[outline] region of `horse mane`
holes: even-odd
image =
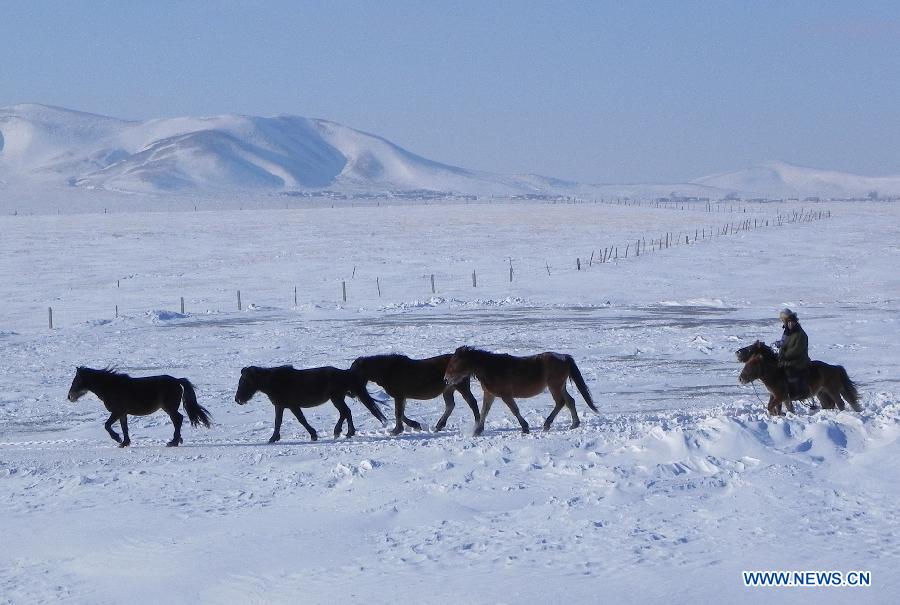
[[[480,356],[487,356],[494,355],[496,354],[486,350],[473,347],[467,345],[463,345],[454,352],[457,354],[464,354]]]
[[[777,355],[775,351],[769,345],[765,343],[760,341],[757,354],[761,355],[766,362],[773,363],[777,363]]]
[[[100,375],[109,378],[131,378],[129,374],[119,371],[113,366],[109,366],[102,368],[91,368],[84,366],[78,366],[80,370],[86,371],[95,375]]]

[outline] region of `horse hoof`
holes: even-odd
[[[402,433],[403,432],[403,428],[402,427],[400,428],[395,428],[390,431],[390,434],[394,436],[396,436]]]
[[[316,433],[312,433],[310,436],[310,437],[312,441],[316,441],[318,440],[318,436]]]
[[[269,444],[273,444],[279,441],[280,440],[280,436],[277,437],[273,436],[268,441]]]
[[[121,442],[118,447],[120,448],[124,448],[129,446],[130,444],[130,442]]]
[[[552,425],[547,424],[544,424],[542,428],[542,429],[544,432],[548,432],[550,430],[551,426]]]
[[[530,433],[530,429],[528,428],[523,428],[522,430],[522,434],[528,434]]]
[[[473,436],[477,437],[481,435],[482,435],[483,431],[484,431],[484,427],[476,427],[474,431],[473,432]]]

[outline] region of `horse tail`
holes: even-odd
[[[348,392],[351,397],[358,398],[363,404],[376,418],[383,426],[387,421],[386,417],[379,408],[378,403],[369,393],[366,386],[367,380],[352,374],[354,385]]]
[[[182,378],[177,380],[183,387],[183,403],[192,427],[202,423],[205,427],[209,427],[211,418],[209,411],[198,403],[193,385],[187,378]]]
[[[859,404],[859,394],[856,384],[850,379],[848,374],[843,366],[838,366],[840,371],[841,387],[841,394],[847,401],[855,411],[860,412],[861,408]]]
[[[595,412],[599,413],[599,411],[593,402],[592,397],[587,385],[584,380],[582,375],[572,356],[568,355],[567,354],[566,359],[569,371],[569,376],[588,405]]]

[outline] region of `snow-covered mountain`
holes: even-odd
[[[325,120],[291,116],[261,117],[234,115],[129,121],[36,104],[26,104],[0,108],[0,178],[48,182],[86,188],[137,192],[277,190],[425,190],[488,194],[554,193],[575,192],[576,184],[535,175],[507,176],[456,167],[432,161],[408,151],[380,137]]]
[[[328,190],[346,192],[432,191],[482,195],[511,195],[534,194],[654,198],[675,195],[716,199],[728,196],[780,198],[793,197],[850,198],[900,196],[900,177],[868,177],[772,162],[737,171],[706,176],[687,183],[585,185],[536,175],[501,175],[439,163],[410,152],[381,137],[325,120],[288,116],[264,117],[229,115],[129,121],[38,104],[23,104],[0,108],[0,192],[21,184],[32,189],[37,185],[64,186],[90,190],[159,193],[163,192],[206,193]]]
[[[854,198],[870,197],[876,195],[880,197],[900,197],[900,176],[876,177],[868,177],[842,172],[803,167],[777,161],[760,164],[749,168],[707,176],[693,181],[697,184],[709,186],[745,197],[791,198],[789,197]]]

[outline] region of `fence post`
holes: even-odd
[[[49,329],[53,330],[53,316],[52,307],[48,307],[48,315]]]
[[[184,297],[180,297],[180,312],[183,316],[185,312],[184,301]]]
[[[434,274],[431,274],[430,276],[431,286],[431,290],[434,295],[435,292],[435,283]]]
[[[473,288],[476,287],[477,287],[477,281],[476,272],[477,271],[473,270],[472,277],[472,284]]]
[[[378,296],[380,299],[381,295],[380,282],[380,278],[378,277],[376,277],[376,284]]]
[[[346,286],[346,282],[342,280],[342,292],[343,302],[346,303],[347,301]]]
[[[510,261],[509,272],[509,280],[511,284],[513,281],[513,267],[511,262]]]
[[[576,267],[579,272],[581,269],[581,267],[580,258],[576,258]]]
[[[242,310],[241,299],[241,294],[240,290],[237,290],[237,306],[239,311]]]
[[[294,306],[296,307],[298,303],[297,292],[297,287],[295,284],[294,289]]]

